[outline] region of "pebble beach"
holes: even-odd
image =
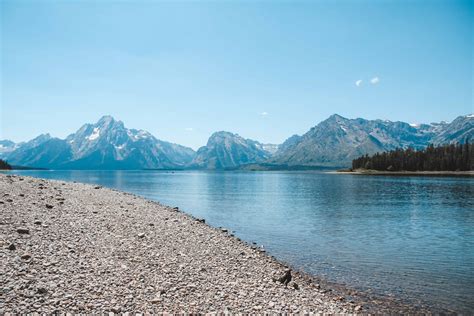
[[[365,305],[339,297],[331,288],[304,274],[294,271],[259,248],[248,244],[235,237],[227,229],[208,226],[203,219],[194,218],[175,207],[167,206],[127,193],[92,185],[40,179],[0,173],[0,249],[1,262],[0,281],[2,288],[0,303],[0,313],[110,313],[256,313],[346,314],[370,312]]]

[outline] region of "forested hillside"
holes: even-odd
[[[474,144],[467,141],[463,144],[452,144],[439,146],[429,145],[426,149],[420,150],[415,150],[411,148],[405,149],[398,149],[381,153],[377,153],[371,156],[366,155],[353,160],[352,165],[352,169],[368,169],[384,171],[463,171],[474,170]]]

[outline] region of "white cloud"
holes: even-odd
[[[184,129],[186,130],[184,131],[190,131],[188,132],[193,131],[193,128],[189,127]]]
[[[264,117],[268,115],[270,113],[263,111],[265,112],[260,113],[261,116]]]
[[[379,77],[375,77],[370,80],[370,81],[372,84],[376,84],[379,83],[380,80]]]
[[[355,84],[357,87],[360,87],[363,81],[359,79],[359,80],[356,81]]]

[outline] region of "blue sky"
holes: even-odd
[[[328,1],[294,2],[269,1],[181,2],[129,1],[2,1],[1,6],[1,116],[0,137],[22,142],[47,131],[56,137],[65,137],[87,122],[96,122],[102,115],[109,114],[123,121],[129,127],[146,129],[159,138],[196,148],[205,144],[212,131],[227,130],[263,142],[280,143],[293,134],[301,134],[334,113],[353,118],[402,120],[412,123],[452,120],[457,116],[474,112],[473,95],[473,25],[474,1]]]

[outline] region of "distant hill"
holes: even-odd
[[[221,169],[234,168],[245,164],[263,162],[271,156],[272,152],[276,151],[275,145],[264,145],[256,141],[242,138],[241,136],[228,132],[222,131],[212,134],[208,141],[206,146],[201,147],[197,152],[190,166],[191,168],[210,169]]]

